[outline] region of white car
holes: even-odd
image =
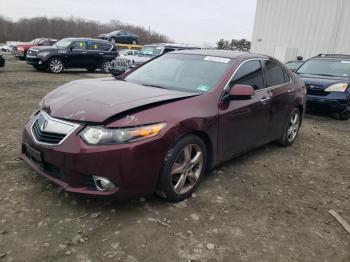
[[[5,44],[1,43],[0,46],[0,51],[6,52],[10,52],[11,51],[11,47]]]
[[[119,56],[121,57],[132,56],[136,56],[140,53],[139,52],[138,50],[132,50],[127,49],[119,51]]]

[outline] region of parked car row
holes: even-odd
[[[199,49],[198,47],[194,47],[182,45],[167,43],[160,43],[158,44],[145,45],[136,55],[124,55],[117,58],[112,62],[111,67],[111,73],[115,76],[117,76],[132,68],[139,66],[148,61],[154,58],[162,55],[169,52],[181,50],[186,50]]]

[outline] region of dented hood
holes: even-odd
[[[122,113],[126,111],[149,105],[198,95],[197,93],[193,93],[150,87],[128,82],[117,80],[113,78],[104,79],[84,80],[73,81],[58,88],[49,93],[40,103],[40,106],[49,114],[54,117],[70,120],[93,122],[102,122],[109,118]]]

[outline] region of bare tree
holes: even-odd
[[[76,17],[64,18],[57,17],[49,18],[45,17],[25,18],[20,19],[17,21],[13,21],[0,15],[0,42],[11,41],[29,41],[36,38],[43,37],[49,37],[59,39],[67,37],[96,37],[102,33],[108,33],[117,30],[125,30],[133,32],[139,36],[139,41],[141,44],[145,44],[157,42],[170,42],[169,38],[166,36],[153,31],[149,32],[149,30],[145,27],[126,24],[118,20],[112,20],[108,23],[101,23],[94,21]]]

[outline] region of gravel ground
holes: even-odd
[[[0,70],[0,261],[284,261],[311,261],[350,262],[350,236],[327,211],[333,208],[350,224],[350,121],[338,121],[323,115],[307,115],[297,141],[287,149],[271,144],[225,163],[208,174],[194,195],[187,201],[175,204],[166,203],[154,196],[146,199],[135,199],[120,203],[111,203],[65,193],[34,172],[23,162],[17,159],[20,148],[22,127],[31,113],[37,108],[40,98],[52,89],[71,80],[106,76],[100,73],[88,74],[84,71],[71,71],[58,75],[38,72],[24,63],[7,56],[7,66]]]

